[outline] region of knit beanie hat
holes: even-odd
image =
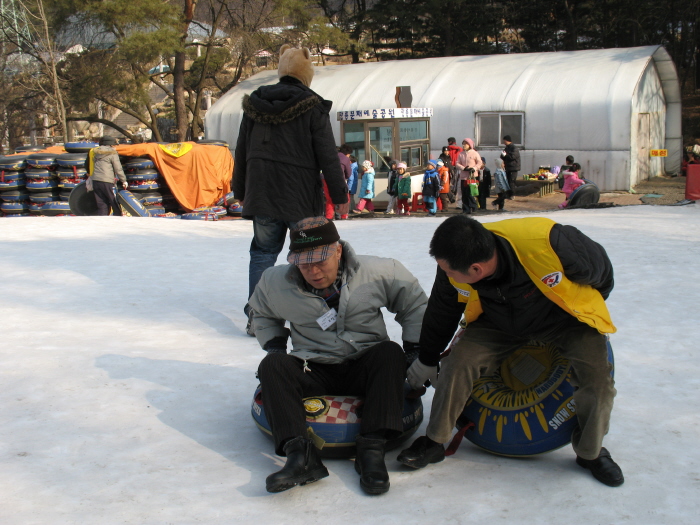
[[[437,167],[437,161],[432,159],[428,161],[429,166],[430,165],[434,165],[432,166]]]
[[[371,161],[367,160],[365,160],[362,164],[363,168],[367,170],[372,168],[373,167],[373,163]]]
[[[465,138],[464,140],[463,138],[463,143],[466,142],[468,143],[471,149],[474,149],[474,143],[473,139],[469,138]]]
[[[437,166],[440,167],[444,166],[444,164],[443,160],[439,159],[437,161]]]
[[[396,169],[402,169],[406,170],[407,168],[407,167],[406,163],[400,162],[399,162],[396,167]]]
[[[309,87],[313,78],[314,70],[309,49],[304,47],[300,49],[294,48],[285,43],[280,49],[280,56],[278,70],[279,79],[285,76],[290,76],[299,80],[307,87]]]

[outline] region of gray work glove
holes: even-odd
[[[123,182],[121,183],[124,190],[128,189],[128,182]]]
[[[416,389],[421,388],[429,379],[434,387],[437,384],[438,376],[438,366],[429,366],[422,363],[420,359],[416,359],[407,371],[407,380],[412,389]]]

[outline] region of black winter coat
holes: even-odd
[[[483,310],[478,320],[511,335],[527,338],[532,334],[548,329],[572,317],[542,294],[519,261],[510,243],[504,238],[494,234],[498,256],[498,266],[495,274],[472,285],[479,295]],[[550,233],[550,243],[562,263],[565,276],[575,283],[593,286],[606,300],[614,285],[612,265],[603,247],[572,226],[555,224]],[[422,324],[420,343],[420,361],[434,367],[439,361],[439,356],[451,340],[465,309],[465,303],[458,302],[458,293],[443,270],[438,267],[436,276]]]
[[[347,186],[341,168],[329,117],[332,104],[292,77],[282,77],[278,84],[262,86],[243,99],[243,115],[236,147],[232,189],[237,199],[244,201],[243,217],[267,216],[286,221],[296,221],[307,217],[323,215],[324,197],[320,172],[323,172],[333,203],[340,204],[347,202]]]
[[[521,168],[520,153],[516,146],[512,143],[505,146],[505,154],[500,155],[500,157],[504,162],[506,172],[507,171],[519,171]]]

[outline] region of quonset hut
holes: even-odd
[[[375,153],[408,161],[411,171],[422,171],[427,160],[436,157],[449,136],[474,138],[477,150],[486,158],[489,168],[502,149],[501,138],[508,133],[521,150],[522,174],[537,172],[540,165],[563,165],[565,157],[571,153],[582,166],[584,176],[598,184],[601,190],[628,190],[638,182],[653,176],[679,172],[682,152],[680,87],[675,66],[666,50],[660,46],[562,52],[449,57],[317,67],[311,88],[325,98],[334,102],[331,117],[337,144],[348,142],[367,158]],[[238,136],[242,96],[263,85],[277,82],[275,70],[262,72],[240,83],[216,102],[206,115],[206,136],[226,141],[234,147]],[[424,110],[408,115],[416,125],[402,129],[397,121],[374,109],[396,108],[400,90],[405,95],[409,89],[412,108]]]

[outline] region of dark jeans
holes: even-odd
[[[515,186],[515,182],[517,178],[518,171],[517,170],[515,171],[506,171],[507,176],[510,188],[510,190],[507,194],[508,199],[514,195]]]
[[[258,282],[262,274],[266,269],[275,265],[278,256],[283,249],[288,228],[293,228],[297,222],[291,221],[286,221],[264,216],[255,216],[253,220],[254,226],[254,235],[249,251],[250,255],[249,272],[249,293],[248,298],[252,295]],[[244,309],[247,316],[249,308],[247,303]]]
[[[336,364],[307,363],[308,371],[304,372],[302,360],[289,354],[276,353],[268,354],[259,365],[258,373],[262,389],[262,398],[266,416],[272,430],[276,454],[283,455],[282,445],[288,439],[307,435],[306,415],[302,398],[321,395],[359,395],[364,397],[361,420],[361,435],[384,430],[394,431],[386,437],[391,438],[398,436],[403,429],[402,416],[404,400],[403,390],[406,368],[406,357],[400,345],[391,341],[386,341],[373,346],[358,359]]]
[[[108,216],[111,208],[113,215],[120,216],[122,215],[121,209],[116,200],[114,190],[115,186],[114,183],[95,181],[93,179],[93,191],[96,202],[98,216]]]

